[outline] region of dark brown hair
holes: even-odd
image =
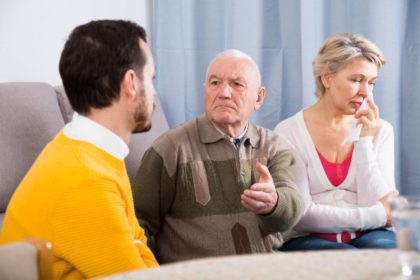
[[[90,112],[90,108],[103,108],[109,106],[114,100],[119,98],[120,86],[122,80],[125,74],[129,69],[133,69],[139,78],[143,79],[143,68],[146,63],[146,56],[139,46],[139,38],[146,42],[146,33],[144,28],[130,21],[116,20],[97,20],[77,27],[73,30],[65,44],[59,63],[59,69],[65,91],[74,110],[79,113],[84,115]]]

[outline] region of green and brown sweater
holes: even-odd
[[[271,252],[280,247],[283,241],[281,233],[295,225],[301,214],[302,206],[300,198],[295,190],[292,175],[293,156],[280,136],[265,128],[250,124],[239,150],[215,128],[204,114],[203,116],[179,126],[162,135],[145,153],[133,186],[133,193],[137,216],[151,239],[154,239],[154,251],[159,262],[164,263],[202,257],[237,254]],[[267,165],[272,176],[278,193],[278,203],[272,214],[264,216],[254,214],[241,205],[240,197],[244,190],[258,181],[258,173],[254,170],[257,161]]]

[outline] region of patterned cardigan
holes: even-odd
[[[155,241],[154,250],[159,262],[164,263],[200,257],[248,253],[261,253],[276,250],[282,245],[283,239],[280,233],[290,228],[298,221],[303,207],[292,177],[293,156],[280,136],[265,128],[250,124],[239,149],[238,149],[215,128],[204,115],[171,130],[158,138],[144,156],[133,186],[133,191],[136,213],[149,236]],[[257,161],[267,165],[275,184],[279,199],[275,210],[269,215],[256,215],[242,206],[240,197],[244,190],[259,180],[259,176],[254,167]]]

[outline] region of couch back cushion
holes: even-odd
[[[12,194],[38,155],[44,147],[64,125],[64,122],[59,108],[55,91],[50,85],[42,83],[0,83],[0,148],[1,152],[0,175],[0,213],[4,212]]]
[[[169,129],[169,126],[159,101],[158,97],[156,95],[155,102],[155,110],[153,116],[152,123],[152,127],[150,131],[143,133],[133,134],[130,139],[129,150],[130,150],[129,154],[126,159],[126,165],[128,174],[131,181],[133,181],[135,175],[140,164],[140,162],[145,150],[150,147],[153,141],[160,135]],[[66,123],[70,121],[73,115],[73,111],[64,90],[63,86],[56,86],[55,89],[57,94],[57,98],[59,102],[59,106],[64,119]]]

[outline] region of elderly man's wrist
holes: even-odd
[[[270,216],[276,209],[278,204],[279,198],[279,196],[276,190],[276,193],[277,199],[275,204],[271,210],[267,213],[263,214],[260,214],[260,216]]]

